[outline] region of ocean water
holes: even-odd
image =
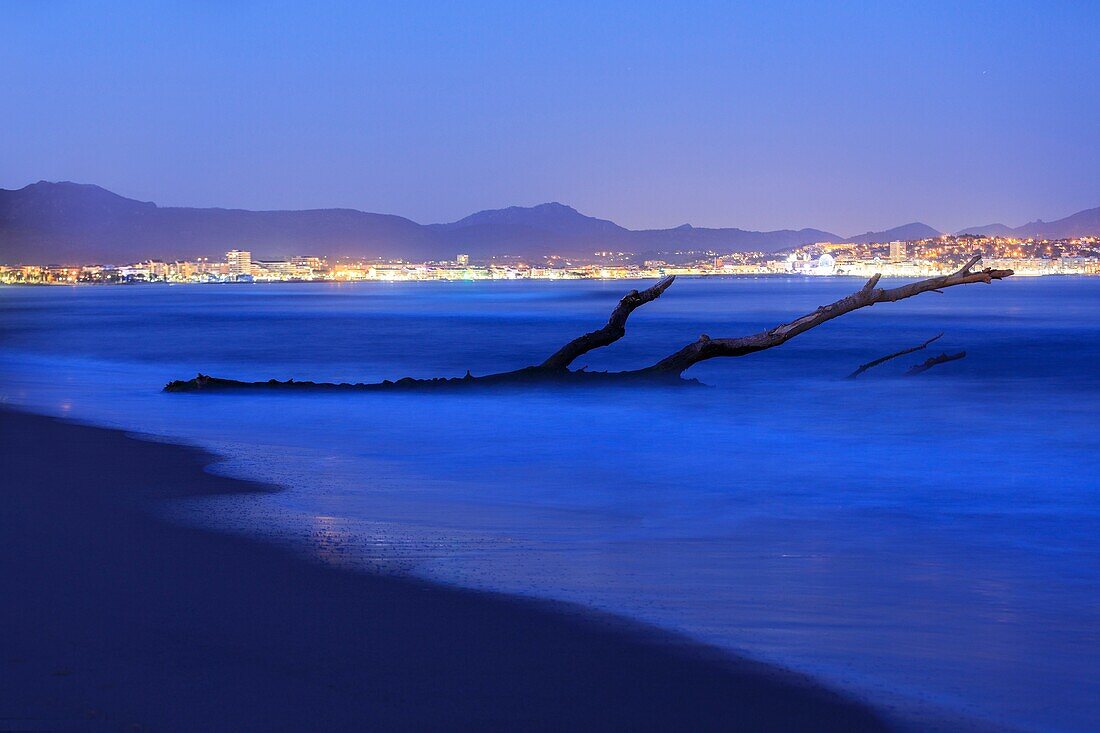
[[[742,653],[799,669],[879,704],[935,711],[1033,730],[1090,731],[1100,725],[1100,278],[1017,278],[865,309],[807,333],[782,347],[744,358],[712,360],[689,371],[704,387],[412,394],[163,394],[163,383],[200,372],[233,378],[356,381],[488,373],[536,363],[573,336],[601,325],[629,283],[598,281],[0,288],[0,400],[8,404],[201,445],[226,457],[213,470],[285,485],[278,494],[185,501],[166,509],[179,519],[262,535],[328,563],[418,575],[449,583],[566,600],[630,615]],[[591,369],[622,369],[653,362],[704,332],[714,337],[749,333],[801,314],[860,287],[850,278],[679,279],[661,299],[633,313],[625,340],[579,360]],[[846,380],[857,365],[941,333],[933,347]],[[968,357],[914,378],[902,373],[935,352],[960,350]]]

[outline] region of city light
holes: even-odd
[[[79,284],[307,282],[318,281],[371,281],[390,282],[495,280],[637,279],[672,275],[699,276],[732,275],[870,276],[878,272],[887,277],[928,277],[953,271],[976,252],[983,254],[983,266],[1010,269],[1023,276],[1100,274],[1100,236],[1061,240],[1023,240],[962,235],[939,237],[915,241],[862,244],[820,242],[774,253],[679,250],[641,255],[616,251],[599,251],[586,258],[551,255],[529,261],[506,257],[474,261],[469,254],[457,254],[454,260],[413,263],[401,260],[332,260],[319,256],[295,256],[288,259],[258,259],[248,250],[231,248],[219,262],[204,258],[168,262],[153,260],[123,265],[0,265],[0,284]]]

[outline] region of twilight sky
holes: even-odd
[[[290,208],[343,206],[402,215],[423,223],[453,220],[476,210],[557,200],[629,227],[734,226],[756,229],[815,226],[845,235],[920,220],[947,231],[997,221],[1015,226],[1035,217],[1051,220],[1100,203],[1100,2],[729,3],[600,2],[494,3],[45,2],[12,0],[0,14],[0,187],[16,188],[41,179],[97,183],[124,195],[165,205]]]

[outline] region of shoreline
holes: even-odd
[[[204,471],[214,457],[198,449],[134,438],[121,432],[0,408],[0,438],[6,475],[0,526],[6,549],[0,558],[0,576],[9,592],[0,614],[6,632],[0,642],[0,718],[5,730],[282,730],[327,729],[431,730],[502,729],[556,730],[787,729],[831,731],[889,730],[881,714],[795,673],[747,660],[635,621],[564,604],[454,588],[411,578],[346,571],[322,565],[254,540],[170,523],[148,512],[149,503],[177,497],[277,490]]]
[[[566,277],[562,278],[540,277],[508,278],[429,278],[383,279],[376,278],[346,279],[227,281],[192,282],[184,281],[90,282],[0,282],[0,287],[30,288],[99,287],[221,286],[284,286],[310,284],[335,285],[370,284],[389,285],[439,283],[465,285],[473,283],[522,283],[527,282],[550,283],[575,282],[624,283],[648,281],[663,277],[663,272],[617,277]],[[684,280],[763,279],[793,278],[801,280],[840,280],[865,281],[869,275],[861,273],[843,273],[817,274],[801,272],[717,273],[693,272],[675,272],[675,276]],[[1089,278],[1100,278],[1100,272],[1042,272],[1018,271],[1013,275],[1019,278]],[[889,274],[882,277],[884,281],[908,281],[916,277],[929,277],[945,274],[939,270],[913,274]]]

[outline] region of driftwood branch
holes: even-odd
[[[609,318],[608,322],[601,328],[578,337],[563,346],[539,366],[546,369],[565,369],[578,357],[590,351],[609,345],[622,338],[626,333],[625,328],[628,317],[637,308],[658,298],[675,281],[675,276],[668,276],[644,291],[632,290],[621,299]]]
[[[920,344],[879,358],[867,363],[861,365],[846,378],[853,379],[869,369],[873,368],[896,358],[924,349],[930,344],[942,337],[944,333],[941,333]]]
[[[935,277],[890,289],[877,288],[880,274],[873,275],[859,291],[792,321],[778,325],[770,329],[745,337],[712,339],[704,335],[697,340],[652,366],[652,370],[680,374],[699,362],[718,357],[738,357],[778,346],[800,334],[850,312],[879,303],[899,301],[926,292],[937,291],[955,286],[976,283],[989,283],[1011,276],[1014,271],[987,269],[972,273],[972,268],[981,258],[980,254],[970,259],[961,269],[952,274]]]
[[[283,381],[275,380],[248,382],[200,374],[189,380],[170,381],[164,388],[164,392],[221,392],[234,391],[267,392],[273,391],[288,392],[424,392],[487,389],[528,389],[538,387],[546,387],[555,389],[615,386],[701,386],[700,382],[675,375],[654,374],[644,370],[620,372],[594,372],[578,370],[549,370],[536,365],[517,370],[480,376],[467,375],[463,377],[418,379],[412,377],[368,383],[339,383],[287,380]]]
[[[683,379],[683,372],[700,361],[721,356],[740,356],[777,346],[808,330],[854,310],[882,302],[891,302],[957,285],[999,280],[1014,274],[1011,270],[984,270],[976,273],[970,270],[981,259],[979,254],[954,274],[929,279],[891,289],[876,288],[881,275],[875,275],[857,292],[800,318],[754,335],[730,339],[712,339],[704,334],[698,340],[652,366],[615,373],[568,369],[569,365],[578,357],[594,349],[609,345],[624,336],[627,318],[636,308],[658,298],[675,280],[668,276],[644,291],[632,291],[621,299],[605,326],[570,341],[542,363],[517,370],[474,377],[469,372],[462,378],[404,379],[375,383],[318,383],[307,381],[281,381],[245,382],[202,375],[189,380],[177,380],[166,385],[165,392],[182,392],[238,390],[342,390],[359,391],[452,389],[459,388],[548,385],[553,387],[640,384],[698,385],[697,380]]]
[[[940,364],[958,360],[965,358],[967,352],[964,351],[953,354],[941,353],[940,355],[929,358],[920,364],[912,366],[905,374],[905,376],[912,376],[920,374]]]

